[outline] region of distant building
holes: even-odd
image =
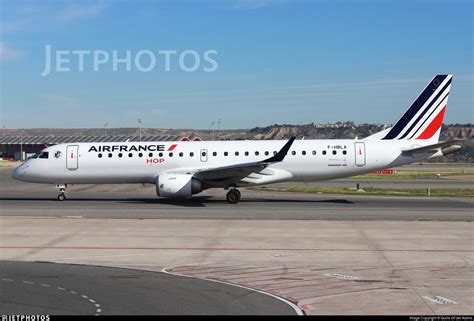
[[[53,145],[66,143],[91,142],[140,142],[140,136],[127,136],[121,135],[119,136],[6,136],[0,137],[0,158],[5,159],[10,159],[15,160],[26,159],[47,147]],[[154,141],[175,141],[179,140],[179,137],[170,135],[157,135],[153,136],[141,136],[141,142]]]

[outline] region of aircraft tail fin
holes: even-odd
[[[438,142],[451,86],[453,75],[436,75],[433,79],[406,111],[400,119],[396,122],[394,126],[367,138],[371,139],[392,140],[415,140],[423,145]]]

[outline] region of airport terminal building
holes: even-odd
[[[118,135],[116,136],[2,136],[0,139],[0,158],[7,160],[24,160],[45,148],[52,145],[72,143],[84,143],[88,142],[92,143],[101,142],[111,142],[158,141],[178,141],[180,137],[169,135],[140,136],[128,135]]]

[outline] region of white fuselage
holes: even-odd
[[[259,162],[270,157],[280,150],[286,141],[282,140],[262,141],[243,141],[135,142],[83,143],[53,145],[43,150],[48,157],[29,159],[12,173],[16,179],[40,183],[65,184],[144,183],[155,183],[158,176],[169,171],[181,170],[191,172],[195,169],[212,168],[241,163]],[[270,165],[259,173],[253,173],[239,180],[234,186],[259,185],[287,181],[318,181],[352,176],[410,163],[425,159],[426,155],[418,157],[402,156],[401,148],[413,147],[406,142],[386,142],[378,140],[369,141],[359,140],[299,140],[295,141],[283,161]],[[220,187],[224,184],[214,183],[211,187]]]
[[[12,174],[14,178],[31,182],[55,184],[60,190],[59,200],[65,200],[65,189],[67,184],[144,183],[156,184],[157,195],[165,197],[178,198],[188,197],[209,188],[220,187],[231,189],[227,194],[228,203],[237,203],[241,193],[234,187],[261,185],[287,181],[314,181],[348,177],[420,161],[455,152],[461,148],[458,141],[438,142],[453,75],[436,75],[393,127],[385,129],[361,140],[295,140],[295,136],[287,140],[257,141],[212,141],[83,143],[54,145],[46,149],[14,170]]]

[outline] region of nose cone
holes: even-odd
[[[11,174],[14,179],[20,180],[24,180],[24,176],[26,175],[26,167],[28,166],[24,166],[23,164],[13,170]]]

